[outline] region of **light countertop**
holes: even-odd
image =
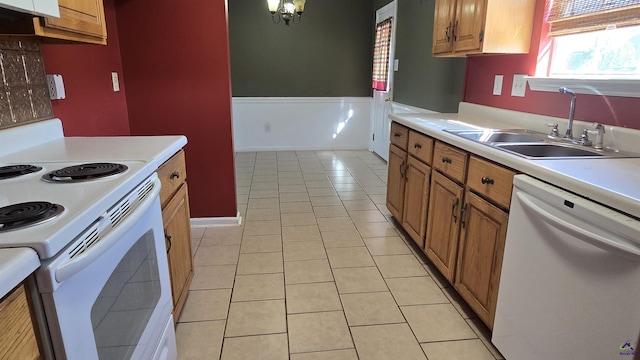
[[[475,127],[496,128],[523,128],[523,126],[500,119],[495,120],[462,114],[420,113],[391,113],[391,119],[410,128],[516,170],[522,172],[613,208],[640,218],[640,158],[586,159],[528,159],[499,150],[443,131],[445,129],[467,129]]]
[[[28,248],[11,248],[9,249],[0,249],[0,297],[4,297],[8,293],[17,285],[26,278],[41,265],[36,252],[32,249]]]

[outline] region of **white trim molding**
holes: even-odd
[[[535,91],[558,92],[560,87],[568,87],[576,93],[583,94],[630,97],[640,97],[640,79],[586,79],[564,78],[556,78],[529,76],[524,77],[528,81],[530,89]]]
[[[243,223],[239,211],[235,217],[218,217],[196,218],[191,218],[190,223],[191,227],[198,227],[221,226],[239,226]]]

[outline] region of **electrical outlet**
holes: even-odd
[[[503,86],[503,80],[504,76],[502,75],[495,75],[494,81],[493,94],[494,95],[501,95]]]
[[[264,131],[267,132],[271,132],[271,124],[268,122],[266,122],[264,126]]]
[[[524,78],[527,75],[523,74],[514,74],[512,88],[511,96],[522,97],[524,97],[526,92],[527,82]]]
[[[51,100],[56,100],[65,99],[66,95],[65,94],[65,90],[62,76],[59,74],[50,74],[46,75],[49,92]]]

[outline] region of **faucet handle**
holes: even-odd
[[[591,140],[589,140],[588,133],[589,131],[586,127],[583,131],[582,135],[581,135],[579,143],[582,145],[587,146],[591,146],[592,144]]]
[[[595,143],[593,144],[594,148],[598,149],[602,149],[603,147],[605,128],[602,124],[598,123],[593,123],[592,126],[596,130],[590,130],[587,132],[595,133],[596,137]]]
[[[548,127],[552,127],[552,129],[550,133],[549,134],[550,137],[559,137],[558,123],[547,123],[546,126]]]

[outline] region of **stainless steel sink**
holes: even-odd
[[[590,146],[586,146],[573,143],[564,139],[553,138],[544,133],[532,130],[524,129],[480,129],[476,130],[443,130],[452,134],[498,149],[520,156],[532,159],[557,159],[596,158],[600,159],[607,158],[633,158],[640,157],[640,154],[618,151],[611,149],[596,149]]]

